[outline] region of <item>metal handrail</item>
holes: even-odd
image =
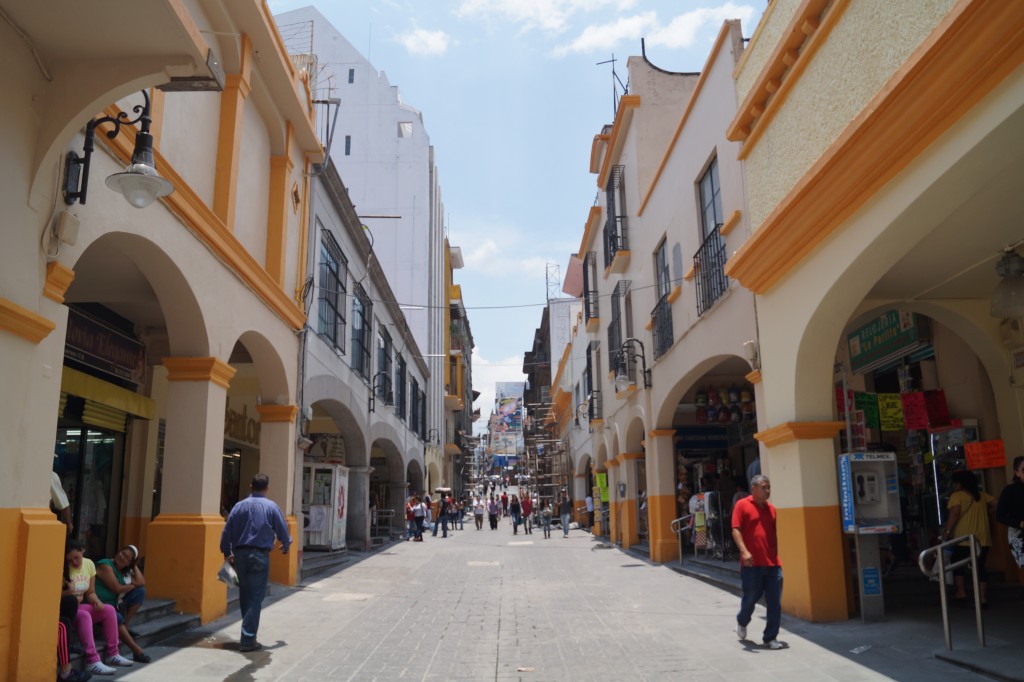
[[[671,531],[677,534],[679,542],[680,565],[683,563],[683,556],[684,552],[682,535],[683,531],[689,529],[689,522],[696,514],[689,514],[676,519],[670,522]],[[683,526],[683,522],[687,522],[685,528]]]
[[[977,559],[980,549],[980,543],[974,535],[963,535],[926,549],[919,553],[918,566],[925,575],[930,577],[932,572],[925,567],[925,560],[929,554],[934,554],[938,567],[937,573],[940,585],[940,600],[941,604],[945,639],[947,650],[952,650],[951,632],[948,614],[948,601],[946,591],[945,574],[961,567],[969,564],[971,568],[978,639],[980,646],[985,647],[984,627],[982,618],[978,576]],[[960,544],[966,541],[970,544],[970,557],[946,565],[943,550],[947,547]]]

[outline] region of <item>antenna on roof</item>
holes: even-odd
[[[618,76],[615,67],[616,59],[613,52],[611,59],[596,63],[596,65],[612,64],[611,68],[613,89],[613,119],[617,114],[617,105],[619,100],[618,89],[621,86],[624,95],[628,94],[628,83],[624,84]]]

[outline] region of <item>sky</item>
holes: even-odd
[[[571,254],[578,251],[587,215],[597,196],[596,176],[589,173],[590,145],[603,126],[614,121],[614,103],[628,85],[627,57],[641,54],[641,39],[645,40],[647,57],[655,66],[670,71],[700,72],[724,19],[741,19],[745,37],[752,35],[767,0],[407,0],[269,0],[273,14],[313,4],[400,91],[404,101],[422,112],[425,127],[436,153],[450,245],[461,247],[466,266],[453,276],[461,288],[475,344],[472,361],[473,387],[482,394],[474,405],[483,413],[473,432],[483,431],[493,407],[495,382],[524,380],[522,355],[531,348],[548,293],[547,279],[558,272],[552,296],[559,296]]]

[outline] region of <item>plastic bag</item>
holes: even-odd
[[[237,586],[239,581],[237,574],[231,563],[229,561],[225,560],[217,575],[217,579],[225,583],[229,586]]]

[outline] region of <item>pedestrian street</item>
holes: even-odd
[[[925,656],[859,657],[846,651],[861,643],[856,623],[811,624],[785,617],[779,639],[787,648],[771,652],[758,644],[764,623],[764,607],[759,605],[749,626],[751,642],[738,642],[734,630],[739,597],[605,544],[574,525],[567,540],[557,527],[546,541],[538,527],[532,535],[514,534],[506,517],[495,531],[474,529],[471,522],[445,539],[428,535],[423,543],[395,542],[371,553],[350,553],[351,560],[334,574],[293,588],[274,586],[263,610],[259,634],[264,650],[246,653],[237,651],[240,626],[235,606],[229,616],[151,647],[154,662],[119,671],[116,678],[141,682],[147,680],[521,680],[530,682],[605,679],[652,680],[733,680],[755,674],[761,680],[971,680],[984,678]],[[833,627],[852,634],[848,646],[832,651],[817,643]]]

